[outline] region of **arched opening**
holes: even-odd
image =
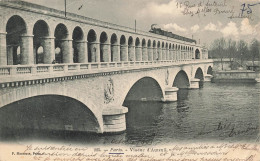
[[[157,60],[162,60],[161,48],[160,41],[158,41],[157,44],[157,57],[158,55]]]
[[[195,59],[200,59],[200,53],[199,49],[196,49],[195,52]]]
[[[34,51],[37,52],[33,54],[35,54],[35,59],[37,60],[33,61],[37,64],[43,64],[43,63],[47,64],[52,62],[54,58],[54,57],[51,56],[50,46],[47,45],[49,45],[48,41],[50,40],[48,39],[49,33],[49,27],[45,21],[41,20],[40,20],[36,22],[33,29],[33,35],[34,35],[33,39]],[[43,48],[43,52],[41,53],[38,52],[38,50],[40,46]],[[39,55],[40,54],[42,55]]]
[[[83,39],[84,37],[83,32],[81,28],[77,26],[77,27],[74,28],[72,37],[73,41],[73,62],[76,63],[83,63],[85,60],[85,42],[84,44]]]
[[[175,77],[173,84],[173,86],[179,88],[179,89],[183,88],[187,89],[185,88],[189,88],[190,84],[189,83],[189,79],[185,71],[181,70],[182,71],[179,71]]]
[[[111,61],[114,62],[121,60],[120,59],[118,55],[119,50],[118,47],[118,42],[116,34],[112,34],[111,39]]]
[[[213,75],[213,70],[211,66],[209,66],[207,72],[207,74]]]
[[[153,59],[153,53],[151,40],[149,38],[147,46],[149,48],[147,49],[148,55],[148,61],[152,61]]]
[[[135,60],[137,61],[141,61],[142,59],[141,45],[140,47],[141,44],[139,38],[137,37],[135,41],[135,56],[136,56]]]
[[[162,60],[166,60],[166,55],[165,44],[166,43],[162,42]]]
[[[142,39],[142,61],[147,61],[147,53],[146,40],[144,39]]]
[[[0,124],[1,138],[8,137],[13,137],[17,136],[21,137],[29,137],[28,139],[32,139],[31,137],[37,136],[41,135],[41,136],[45,135],[45,139],[53,135],[59,138],[66,132],[73,131],[73,133],[86,132],[96,132],[100,128],[97,120],[94,114],[82,103],[72,98],[58,95],[42,95],[40,96],[32,97],[15,102],[0,108]]]
[[[195,77],[195,78],[200,79],[199,86],[199,87],[203,87],[204,76],[203,72],[201,68],[199,68],[196,70]]]
[[[135,53],[133,43],[133,38],[130,36],[128,40],[128,60],[131,61],[135,61]]]
[[[120,61],[127,61],[128,56],[127,58],[127,52],[126,39],[124,35],[122,35],[120,39]]]
[[[108,62],[110,61],[109,56],[108,40],[108,37],[106,32],[102,32],[100,36],[100,61],[103,62]]]
[[[169,54],[168,43],[166,43],[165,48],[166,53],[164,54],[166,55],[165,58],[167,60],[169,60]]]
[[[21,56],[18,56],[17,50],[19,46],[23,46],[25,44],[22,44],[20,40],[21,40],[23,35],[27,34],[27,30],[25,21],[20,16],[14,15],[16,16],[12,16],[8,21],[6,25],[6,29],[7,35],[6,35],[7,53],[7,60],[6,60],[8,65],[12,65],[23,64],[23,60],[20,59],[23,59],[25,53],[24,53],[22,49],[21,54]]]
[[[88,45],[88,62],[95,62],[99,61],[97,59],[97,43],[96,45],[97,38],[96,33],[92,28],[88,33],[87,37]]]
[[[43,64],[44,63],[43,58],[44,60],[44,49],[41,45],[40,47],[36,48],[36,64]]]
[[[155,123],[156,119],[161,112],[163,105],[164,104],[159,101],[163,96],[162,91],[157,81],[152,78],[148,77],[144,77],[136,82],[132,87],[128,93],[123,104],[124,106],[128,107],[128,112],[126,115],[126,132],[128,136],[129,139],[131,139],[132,134],[136,133],[140,134],[144,131],[151,130],[151,126]],[[149,133],[143,134],[140,135],[146,135],[147,139],[149,138],[148,135],[153,135],[153,132]]]
[[[172,46],[171,42],[170,44],[169,42],[169,60],[173,60]]]
[[[156,45],[156,41],[154,39],[153,44],[153,60],[158,60],[158,57]]]
[[[56,63],[69,63],[70,61],[70,48],[69,41],[66,41],[66,40],[68,37],[68,32],[67,27],[63,24],[58,24],[55,29],[55,48],[60,48],[60,55],[56,55],[55,53],[55,59]]]

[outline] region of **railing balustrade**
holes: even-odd
[[[12,75],[36,74],[58,73],[61,72],[74,72],[92,70],[96,70],[112,68],[131,68],[135,67],[142,68],[142,66],[160,66],[165,64],[166,65],[172,64],[173,65],[184,64],[199,63],[208,62],[212,62],[212,60],[208,59],[188,59],[186,60],[172,60],[150,61],[137,61],[111,62],[89,63],[85,63],[63,64],[46,64],[24,65],[14,65],[0,66],[0,77],[2,77]]]

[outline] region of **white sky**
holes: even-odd
[[[163,29],[181,35],[192,38],[192,34],[196,40],[200,39],[202,44],[206,44],[207,46],[215,39],[221,37],[232,38],[237,40],[239,39],[243,39],[250,42],[252,38],[256,38],[260,41],[260,0],[215,0],[217,3],[226,3],[226,6],[222,7],[211,7],[212,11],[204,16],[203,14],[191,16],[183,14],[184,6],[177,8],[177,3],[190,3],[190,5],[194,4],[197,6],[188,10],[196,12],[200,1],[203,5],[200,9],[204,8],[207,2],[214,3],[214,0],[191,0],[190,1],[184,0],[67,0],[67,11],[70,12],[104,21],[130,27],[134,28],[134,21],[137,20],[137,28],[145,31],[149,31],[152,24],[156,24]],[[255,4],[259,4],[250,7],[252,11],[251,18],[253,19],[242,18],[230,19],[231,14],[214,14],[214,10],[217,8],[220,10],[233,10],[236,17],[241,12],[242,6],[243,3],[252,5]],[[26,1],[61,10],[64,10],[64,0],[24,0]],[[247,15],[246,10],[243,15]],[[79,11],[78,8],[83,5]]]

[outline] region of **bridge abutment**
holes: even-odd
[[[190,82],[190,87],[188,88],[193,89],[199,89],[199,85],[200,79],[194,78],[192,78]]]
[[[177,96],[178,88],[174,87],[166,87],[164,91],[165,93],[164,98],[162,98],[162,101],[165,102],[173,102],[177,101]]]
[[[112,107],[108,107],[104,109],[103,110],[103,114],[102,112],[103,118],[103,132],[106,133],[113,133],[122,132],[126,130],[126,122],[125,115],[128,111],[128,108],[127,108],[123,106],[110,106]]]
[[[206,82],[210,82],[213,76],[209,74],[207,74],[206,76],[205,74],[204,81]]]

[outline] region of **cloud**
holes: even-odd
[[[256,31],[255,30],[256,26],[252,27],[250,24],[248,19],[246,18],[247,19],[243,19],[241,22],[241,28],[240,26],[241,34],[244,35],[251,35],[255,33]]]
[[[174,24],[170,23],[171,24],[167,24],[163,25],[163,28],[167,30],[173,30],[183,32],[187,31],[187,29],[182,27],[181,27],[175,23]]]
[[[199,28],[199,25],[195,24],[197,25],[195,25],[191,27],[191,31],[194,33],[199,30],[200,26]]]
[[[144,7],[141,11],[137,13],[138,16],[143,17],[155,17],[170,16],[179,16],[181,15],[181,11],[179,7],[178,9],[176,5],[176,0],[171,0],[170,2],[166,3],[159,4],[158,2],[151,2]]]
[[[204,30],[213,31],[218,31],[217,26],[214,24],[210,22],[209,24],[204,27]],[[222,24],[221,23],[221,25],[222,25]]]
[[[231,21],[226,25],[228,26],[226,26],[221,30],[220,30],[224,37],[233,36],[237,39],[239,35],[238,28],[236,24],[237,23],[235,23]]]

